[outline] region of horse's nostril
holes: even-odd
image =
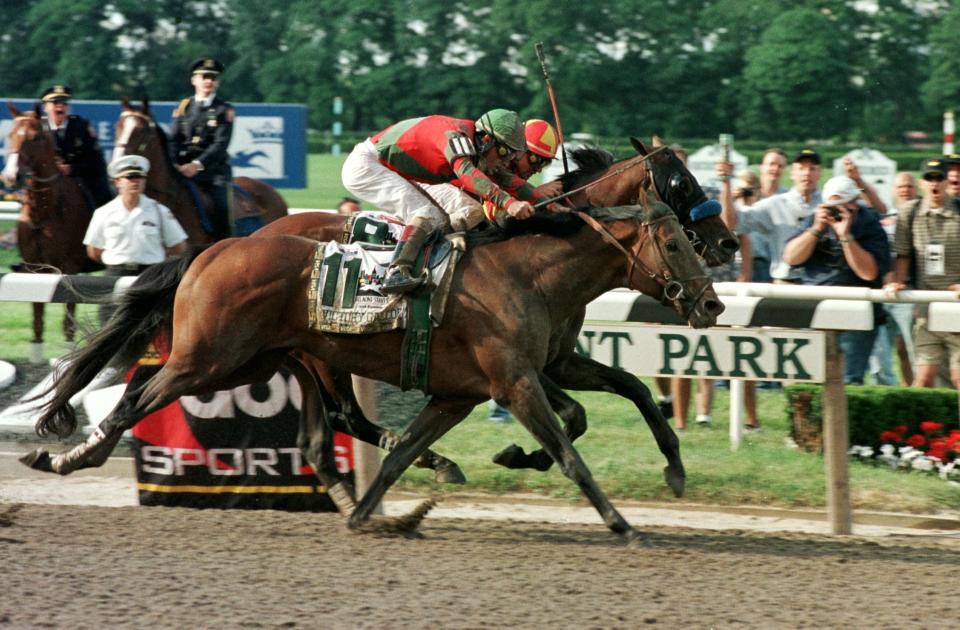
[[[726,238],[721,240],[721,247],[725,250],[732,252],[736,252],[739,248],[739,242],[735,239]]]
[[[725,307],[721,301],[712,299],[709,299],[704,301],[704,307],[707,313],[711,315],[718,316],[724,312]]]

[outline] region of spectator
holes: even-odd
[[[947,185],[946,192],[953,197],[960,197],[960,153],[952,153],[944,157],[946,163],[947,173]]]
[[[786,189],[781,185],[782,175],[786,165],[787,157],[783,150],[778,148],[770,148],[765,151],[761,161],[759,186],[755,200],[763,199],[786,192]]]
[[[852,179],[856,185],[862,192],[862,197],[866,202],[867,205],[881,215],[887,214],[887,209],[885,204],[878,196],[874,187],[864,180],[861,175],[857,166],[850,157],[845,156],[842,161],[846,176]]]
[[[910,304],[891,303],[883,305],[887,318],[885,325],[880,328],[870,360],[870,370],[874,383],[882,385],[895,385],[897,381],[893,373],[892,354],[894,347],[897,353],[902,383],[908,386],[913,383],[913,372],[914,352],[912,335],[914,305]],[[886,232],[891,246],[891,254],[895,259],[894,238],[899,210],[917,198],[916,182],[911,172],[903,171],[894,176],[894,204],[881,219],[881,224]],[[885,285],[893,281],[892,270],[885,279]]]
[[[95,211],[83,240],[90,258],[105,265],[107,276],[137,275],[149,266],[185,251],[187,235],[169,209],[143,194],[145,179],[150,167],[148,159],[137,155],[127,155],[111,162],[108,172],[119,192],[118,196]],[[112,305],[102,305],[99,312],[101,325],[106,323],[113,311]]]
[[[231,104],[218,97],[219,77],[224,70],[223,64],[214,58],[199,58],[191,66],[191,83],[194,89],[194,95],[182,100],[173,115],[170,143],[171,158],[181,174],[210,196],[213,206],[210,218],[204,222],[204,228],[217,240],[229,237],[231,233],[228,191],[232,177],[228,147],[230,143],[235,112]]]
[[[770,275],[774,282],[787,283],[799,283],[802,272],[800,268],[793,269],[782,260],[783,248],[787,240],[795,231],[798,225],[814,212],[821,199],[817,186],[821,171],[821,157],[814,149],[804,148],[796,155],[791,165],[791,178],[794,185],[791,190],[763,199],[739,211],[733,208],[725,209],[722,216],[732,230],[739,225],[740,233],[747,233],[753,240],[755,234],[765,238],[770,257]]]
[[[345,197],[338,203],[337,210],[337,214],[342,215],[350,215],[355,214],[361,211],[361,208],[358,200],[350,197]]]
[[[46,89],[41,96],[45,115],[45,121],[55,140],[59,168],[62,173],[77,179],[85,193],[91,210],[108,202],[113,196],[108,185],[105,161],[99,146],[94,128],[87,119],[70,113],[71,88],[64,85],[55,85]]]
[[[947,194],[947,166],[941,158],[925,161],[920,185],[924,195],[920,200],[907,204],[900,212],[900,219],[897,223],[894,248],[896,255],[894,280],[886,287],[896,292],[905,288],[912,261],[915,261],[915,281],[917,289],[960,291],[960,200]],[[928,329],[926,305],[918,305],[914,332],[914,341],[916,357],[914,387],[932,387],[935,383],[942,358],[945,353],[949,356],[950,379],[955,388],[960,388],[960,333],[945,333],[933,332]]]
[[[827,181],[823,193],[824,200],[788,240],[784,247],[783,262],[794,267],[803,266],[803,283],[809,285],[879,287],[890,266],[889,244],[876,212],[872,209],[861,205],[858,199],[862,191],[849,176],[837,176]],[[862,384],[879,324],[883,322],[883,310],[880,304],[874,304],[874,327],[867,331],[845,331],[839,334],[839,343],[844,356],[844,384]]]

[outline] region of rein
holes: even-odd
[[[590,188],[609,178],[621,175],[629,169],[633,167],[641,164],[658,153],[666,149],[666,145],[654,149],[645,155],[635,156],[623,162],[614,170],[604,175],[581,186],[550,199],[544,200],[534,204],[534,208],[540,208],[555,202],[559,201]]]

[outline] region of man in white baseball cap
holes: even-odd
[[[149,266],[185,251],[187,235],[170,210],[144,194],[146,176],[151,166],[147,159],[138,155],[125,155],[111,162],[107,169],[119,193],[117,197],[95,210],[83,240],[90,258],[106,265],[106,275],[118,276],[137,275]],[[100,307],[101,325],[107,321],[114,310],[109,304]]]
[[[827,181],[822,190],[822,200],[813,214],[802,222],[799,229],[785,244],[782,261],[793,267],[803,266],[803,284],[826,286],[851,286],[880,288],[884,277],[891,267],[888,239],[876,211],[859,203],[861,190],[853,180],[846,176],[836,176]],[[845,331],[840,334],[839,342],[845,358],[844,379],[845,384],[862,384],[879,325],[885,321],[885,313],[880,304],[874,304],[874,328],[867,331]]]

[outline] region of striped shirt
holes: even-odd
[[[916,288],[923,290],[947,290],[950,285],[960,283],[960,200],[945,195],[945,208],[930,209],[925,198],[902,208],[897,223],[894,241],[894,251],[897,256],[915,256]],[[943,244],[944,274],[931,275],[927,271],[927,263],[926,250],[929,243]]]

